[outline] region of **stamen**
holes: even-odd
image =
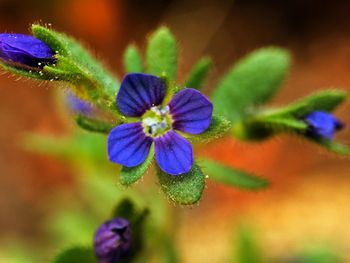
[[[162,107],[156,106],[152,107],[149,111],[144,114],[144,119],[143,117],[142,122],[144,129],[145,133],[150,136],[155,137],[162,135],[170,129],[171,129],[171,124],[172,122],[171,117],[169,113],[169,106]]]

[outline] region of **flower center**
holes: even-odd
[[[153,137],[158,137],[164,134],[172,128],[172,119],[169,110],[169,106],[162,107],[160,106],[155,106],[148,110],[142,117],[142,123],[144,130],[145,134],[150,136]]]

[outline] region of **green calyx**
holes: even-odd
[[[142,126],[143,124],[145,134],[154,138],[157,137],[164,135],[167,132],[172,129],[172,125],[173,121],[169,110],[169,106],[161,107],[163,106],[155,106],[150,109],[151,110],[146,111],[144,115],[142,117]]]

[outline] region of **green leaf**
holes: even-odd
[[[330,151],[341,155],[347,155],[350,153],[350,149],[346,146],[339,143],[334,142],[330,140],[319,138],[314,138],[306,137],[310,140],[316,143]]]
[[[241,60],[229,70],[227,74],[222,78],[212,95],[212,99],[216,113],[223,115],[233,122],[237,121],[248,115],[252,107],[260,105],[270,100],[275,94],[285,78],[289,68],[290,62],[290,56],[287,50],[274,47],[258,49]]]
[[[55,263],[83,263],[81,262],[88,263],[97,263],[93,250],[90,248],[79,247],[76,247],[66,250],[57,256],[52,262]]]
[[[221,137],[227,132],[231,129],[231,124],[228,120],[221,116],[215,115],[213,115],[211,124],[207,130],[200,134],[195,135],[183,134],[183,136],[184,136],[192,142],[208,142],[212,140],[217,139]]]
[[[112,218],[119,217],[126,218],[124,219],[132,220],[134,219],[136,215],[136,211],[134,203],[130,200],[130,199],[126,198],[122,200],[121,200],[117,206],[114,210],[112,214]]]
[[[52,49],[58,54],[62,56],[67,56],[70,52],[65,43],[65,39],[64,35],[61,34],[43,26],[37,24],[33,24],[31,28],[33,36],[34,36],[39,39],[48,44],[48,46]]]
[[[21,142],[23,148],[29,151],[41,154],[50,155],[75,162],[81,162],[85,165],[90,164],[97,165],[93,162],[97,162],[99,165],[108,163],[105,156],[106,138],[100,134],[86,133],[79,132],[70,137],[55,136],[43,134],[26,134]]]
[[[48,80],[48,77],[42,74],[42,71],[33,70],[17,67],[13,66],[9,64],[4,63],[0,61],[0,67],[6,71],[15,75],[13,76],[17,76],[16,75],[20,78],[21,76],[24,77],[42,80]]]
[[[220,183],[244,189],[257,190],[265,188],[271,184],[267,180],[252,174],[246,173],[246,172],[235,169],[229,167],[210,160],[202,160],[201,163],[205,172],[209,174],[209,178]]]
[[[238,230],[238,235],[237,239],[239,239],[234,243],[237,244],[236,253],[237,253],[235,258],[237,258],[231,262],[242,263],[260,263],[264,262],[264,260],[261,254],[262,254],[253,234],[252,230],[241,226]]]
[[[314,248],[310,248],[306,249],[300,253],[299,252],[295,258],[297,262],[306,263],[338,263],[345,262],[337,253],[328,247],[312,247]]]
[[[291,115],[297,118],[302,117],[316,110],[330,112],[332,111],[345,100],[347,96],[347,92],[342,90],[323,90],[314,93],[295,102],[285,107],[282,107],[278,109],[271,110],[266,112],[265,115],[271,115],[269,116],[278,115]]]
[[[148,43],[146,55],[147,59],[147,72],[155,75],[160,76],[165,73],[168,76],[173,80],[175,80],[177,75],[177,51],[176,42],[175,38],[167,27],[161,27],[155,32],[150,36]]]
[[[136,46],[134,45],[129,45],[125,51],[124,54],[124,66],[125,70],[127,73],[131,73],[133,72],[135,73],[140,72],[140,73],[144,71],[142,60],[141,56]]]
[[[242,139],[254,140],[259,139],[265,139],[277,133],[284,132],[291,132],[304,135],[308,128],[308,125],[302,120],[304,116],[314,111],[326,111],[328,112],[334,110],[340,103],[344,101],[347,95],[345,91],[337,90],[322,90],[299,100],[286,106],[278,108],[266,109],[256,112],[254,116],[251,116],[243,121],[235,124],[232,130],[235,137]],[[327,148],[336,152],[344,152],[344,147],[339,147],[336,145],[322,144]]]
[[[81,115],[77,115],[76,117],[76,121],[77,125],[81,127],[81,128],[91,132],[95,132],[108,134],[117,124],[108,123],[106,122],[102,122],[102,121],[86,117]]]
[[[185,87],[198,89],[199,90],[203,88],[203,84],[208,74],[210,68],[212,64],[212,61],[209,57],[205,57],[200,59],[190,72],[185,83]]]
[[[153,160],[154,156],[154,149],[153,144],[149,152],[148,156],[145,161],[141,164],[137,166],[129,168],[124,166],[121,171],[120,178],[120,183],[123,185],[128,186],[134,183],[140,179],[144,174],[150,166]]]
[[[259,122],[271,129],[278,132],[283,131],[295,131],[302,132],[306,131],[308,127],[306,123],[303,121],[289,117],[280,117],[268,118],[257,121]]]
[[[95,99],[98,103],[102,98],[108,101],[108,97],[114,98],[119,88],[119,82],[114,78],[112,74],[107,71],[104,66],[97,61],[91,54],[76,41],[72,38],[48,28],[33,23],[32,28],[32,35],[45,42],[58,53],[57,57],[58,61],[56,66],[45,66],[43,72],[47,71],[50,79],[57,80],[70,81],[69,76],[73,76],[76,72],[80,77],[81,83],[88,89],[95,89]],[[106,101],[100,102],[105,105]],[[71,79],[76,80],[76,77]]]
[[[176,203],[184,205],[189,205],[197,203],[200,199],[202,195],[205,185],[205,177],[199,166],[197,164],[193,164],[193,166],[190,172],[177,176],[173,176],[166,173],[159,169],[157,173],[161,187],[164,192],[170,199]]]

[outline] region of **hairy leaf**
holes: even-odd
[[[45,42],[58,53],[57,57],[58,61],[56,66],[45,66],[43,72],[48,71],[50,79],[57,80],[69,81],[69,78],[58,79],[54,78],[62,76],[56,74],[65,72],[66,76],[73,76],[75,72],[83,78],[87,79],[90,85],[88,88],[97,88],[101,91],[96,92],[96,96],[104,90],[106,96],[114,97],[119,88],[119,83],[89,52],[76,41],[74,39],[63,34],[37,24],[32,24],[32,35]],[[82,79],[82,84],[86,85],[88,83]],[[60,60],[64,59],[64,63]]]
[[[206,78],[210,68],[212,64],[212,60],[209,58],[205,57],[201,59],[200,59],[190,72],[185,83],[185,87],[190,88],[194,88],[199,90],[203,88],[203,84]]]
[[[190,172],[177,176],[173,176],[165,173],[158,168],[158,176],[161,187],[164,192],[170,199],[176,203],[184,205],[189,205],[197,203],[200,199],[202,195],[205,185],[205,177],[199,166],[197,164],[193,164],[193,166]]]
[[[192,135],[187,134],[183,134],[184,136],[192,142],[208,142],[212,140],[217,139],[221,137],[227,132],[228,132],[231,127],[231,123],[225,118],[221,116],[217,115],[213,115],[211,124],[207,130],[200,134]]]
[[[81,115],[79,115],[76,117],[76,121],[77,125],[84,129],[88,131],[102,133],[109,133],[116,125],[117,124],[113,124],[86,117]]]
[[[306,123],[303,121],[289,117],[288,116],[284,117],[280,117],[268,118],[260,120],[258,121],[267,127],[275,131],[299,131],[303,132],[307,130],[308,127]]]
[[[148,156],[145,161],[141,164],[137,166],[129,168],[124,166],[121,171],[120,178],[120,183],[123,185],[128,186],[134,183],[140,179],[144,174],[150,166],[153,160],[154,156],[154,149],[153,144],[148,155]]]
[[[350,151],[350,149],[346,146],[342,144],[334,142],[330,140],[319,138],[309,138],[309,137],[307,138],[325,148],[331,152],[333,152],[342,155],[349,155]]]
[[[177,52],[176,41],[169,29],[165,27],[162,27],[159,29],[150,36],[148,43],[146,55],[147,59],[147,72],[159,76],[165,74],[173,80],[175,80],[177,75]]]
[[[293,103],[286,107],[280,109],[276,109],[274,114],[273,110],[270,115],[292,115],[296,117],[302,117],[316,110],[321,111],[331,112],[339,105],[344,101],[347,96],[347,92],[342,90],[323,90],[314,93]]]
[[[269,186],[269,182],[267,180],[252,174],[246,173],[246,172],[235,169],[229,167],[210,160],[203,160],[202,162],[204,171],[209,174],[209,178],[220,183],[240,188],[252,190],[256,190],[265,188]]]
[[[221,80],[212,95],[212,97],[216,112],[225,116],[233,122],[238,121],[248,114],[252,107],[265,103],[273,97],[285,78],[289,68],[290,58],[289,52],[281,48],[270,47],[263,48],[253,52],[235,64]]]
[[[261,263],[265,262],[265,261],[261,254],[262,254],[260,249],[256,241],[253,233],[251,229],[249,229],[246,227],[241,226],[238,230],[238,234],[236,244],[237,244],[235,261],[234,259],[232,262],[241,263]]]
[[[81,262],[88,263],[97,263],[97,261],[94,255],[92,248],[76,247],[74,247],[64,251],[55,258],[52,262],[55,263],[83,263]]]
[[[129,73],[140,73],[144,71],[141,55],[135,45],[129,45],[125,51],[124,54],[124,67],[126,72]]]

